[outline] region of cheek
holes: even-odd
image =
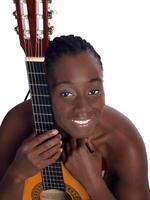
[[[98,110],[102,110],[105,105],[105,96],[104,95],[102,96],[96,98],[98,99],[96,99],[90,104],[94,106],[92,107],[94,107]]]
[[[68,111],[68,107],[64,105],[63,101],[61,101],[57,98],[53,97],[52,100],[52,107],[54,116],[56,123],[60,124],[59,123],[61,122],[62,124],[62,121],[66,118]]]
[[[103,94],[100,99],[99,101],[99,105],[103,110],[103,108],[105,105],[105,94]]]

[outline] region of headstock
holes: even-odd
[[[15,29],[19,36],[21,46],[24,50],[26,57],[44,57],[45,52],[48,45],[48,42],[52,33],[53,27],[51,24],[52,14],[53,16],[53,10],[51,10],[51,6],[52,0],[14,0],[14,2],[16,6],[16,11],[13,12],[13,14],[17,20],[17,26]]]

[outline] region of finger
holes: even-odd
[[[31,137],[32,138],[36,136],[38,134],[35,132],[36,131],[32,132]]]
[[[52,130],[51,130],[47,132],[42,134],[35,137],[28,143],[30,148],[31,149],[35,147],[36,146],[37,146],[47,140],[57,135],[58,134],[58,130],[54,130],[56,129]]]
[[[50,158],[46,160],[42,161],[41,168],[44,168],[50,165],[51,165],[57,161],[62,153],[63,150],[61,148],[60,151],[55,154],[55,155]]]
[[[57,152],[61,152],[62,150],[61,151],[61,147],[60,143],[56,145],[52,148],[44,152],[39,155],[39,159],[44,160],[48,159],[54,156]]]
[[[59,134],[49,140],[47,141],[46,139],[46,142],[44,142],[41,144],[35,147],[34,148],[34,154],[38,155],[39,154],[48,150],[49,149],[50,149],[56,145],[57,145],[61,146],[62,144],[61,137]]]
[[[92,142],[91,143],[91,139],[90,141],[87,137],[85,141],[86,146],[90,152],[90,153],[94,153],[95,152],[95,148]]]

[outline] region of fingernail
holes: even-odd
[[[51,133],[53,134],[51,135],[55,135],[58,134],[58,130],[54,129],[53,129]]]
[[[63,150],[63,148],[60,148],[60,152],[64,151]]]
[[[59,134],[60,139],[63,137],[61,136],[63,135]]]

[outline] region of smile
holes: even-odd
[[[91,121],[91,119],[86,119],[88,120],[72,120],[73,123],[81,127],[88,126]]]

